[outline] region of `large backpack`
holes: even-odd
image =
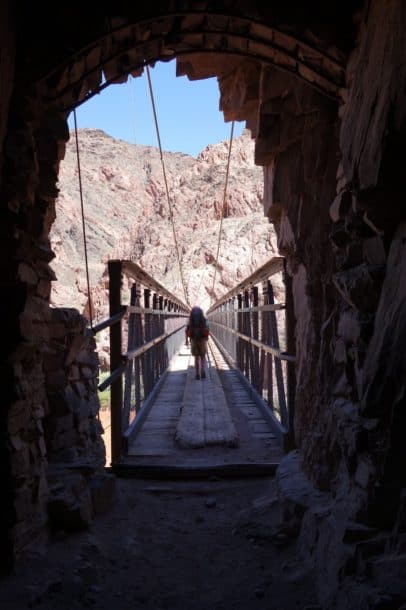
[[[202,310],[198,308],[193,308],[190,315],[188,327],[188,335],[190,338],[199,339],[203,338],[208,337],[209,333],[208,323],[204,315]]]

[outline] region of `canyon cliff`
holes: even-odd
[[[263,191],[263,169],[254,165],[254,143],[248,130],[244,130],[241,136],[233,141],[229,178],[214,290],[212,292],[222,210],[229,142],[208,145],[196,158],[182,153],[164,152],[164,158],[174,223],[188,295],[191,304],[197,302],[207,309],[212,296],[217,298],[276,254],[276,239],[273,227],[264,216],[262,201]],[[132,144],[112,138],[101,130],[81,129],[78,134],[91,290],[96,320],[106,314],[105,274],[107,260],[116,258],[131,259],[167,288],[184,300],[159,151],[155,147]],[[57,216],[51,231],[51,241],[56,257],[52,264],[58,281],[54,282],[51,301],[54,306],[70,306],[87,313],[87,290],[75,138],[72,133],[59,172]]]

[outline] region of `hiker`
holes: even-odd
[[[195,364],[196,380],[203,379],[206,377],[205,367],[206,369],[206,361],[207,345],[209,334],[209,329],[208,322],[203,313],[202,309],[198,306],[194,306],[191,311],[186,329],[186,345],[188,345],[190,338],[191,348],[191,352],[194,357]]]

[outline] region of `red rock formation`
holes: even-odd
[[[131,258],[167,288],[182,295],[180,279],[159,154],[157,148],[131,144],[113,139],[99,130],[85,129],[79,131],[80,153],[91,286],[97,290],[93,296],[97,317],[106,313],[102,295],[105,286],[101,282],[106,260],[110,258]],[[228,141],[207,146],[196,158],[180,153],[164,153],[175,227],[190,301],[199,301],[204,308],[209,305],[215,266],[228,153]],[[214,294],[219,296],[271,257],[277,251],[274,230],[262,212],[263,177],[261,169],[254,165],[254,144],[248,131],[244,131],[242,136],[233,141],[231,164]],[[83,311],[87,298],[75,141],[71,137],[59,173],[59,197],[57,201],[57,218],[51,230],[51,242],[57,258],[51,263],[59,280],[53,284],[51,302],[56,306],[74,306]]]

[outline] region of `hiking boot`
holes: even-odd
[[[201,374],[201,378],[204,379],[206,378],[206,374],[204,370],[203,370]]]
[[[198,374],[196,374],[195,378],[196,380],[200,380],[200,375]]]

